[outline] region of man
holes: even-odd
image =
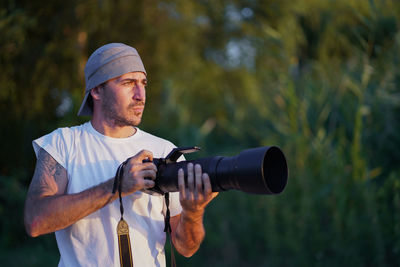
[[[37,164],[27,196],[25,208],[25,222],[27,233],[33,237],[48,233],[55,232],[60,254],[59,266],[120,266],[118,242],[116,228],[121,215],[117,198],[119,194],[112,192],[116,170],[121,163],[130,158],[125,166],[121,184],[124,208],[124,220],[128,223],[132,250],[133,264],[137,266],[165,266],[164,245],[165,241],[164,224],[165,204],[162,196],[148,194],[143,192],[154,186],[157,169],[151,160],[155,158],[165,157],[174,147],[172,143],[142,131],[137,127],[141,121],[146,99],[145,90],[147,75],[139,54],[134,48],[120,43],[112,43],[99,48],[89,58],[85,68],[86,93],[78,115],[92,115],[91,121],[75,127],[59,129],[32,142],[37,156]],[[184,172],[181,168],[177,174],[180,193],[171,193],[170,198],[172,241],[177,251],[188,258],[197,251],[204,237],[203,215],[205,207],[217,194],[212,192],[209,177],[201,172],[201,166],[188,164],[187,169],[187,184],[185,184]]]

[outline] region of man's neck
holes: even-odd
[[[97,119],[93,118],[92,117],[91,123],[94,129],[103,135],[115,138],[126,138],[131,136],[135,134],[137,130],[136,129],[135,127],[131,126],[118,126],[114,124],[116,123],[111,122],[95,120]]]

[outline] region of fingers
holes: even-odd
[[[195,168],[195,169],[197,173],[194,174],[193,168],[193,164],[188,162],[187,167],[187,183],[185,183],[184,174],[184,173],[183,169],[179,169],[178,172],[178,185],[181,196],[185,198],[186,199],[193,199],[194,195],[198,196],[198,186],[197,184],[199,179],[198,178],[198,163]],[[202,184],[200,184],[200,187],[202,187]],[[201,173],[201,168],[200,171]]]
[[[157,173],[157,169],[155,165],[153,163],[152,165],[146,166],[141,166],[139,170],[138,171],[134,173],[137,176],[147,180],[155,180],[156,178]]]
[[[193,168],[193,164],[191,163],[190,162],[187,166],[187,183],[188,191],[186,192],[190,193],[188,192],[193,192],[194,190],[194,181]]]
[[[127,163],[124,169],[123,187],[125,192],[130,193],[143,189],[153,188],[155,185],[154,179],[155,181],[157,174],[157,169],[156,165],[152,162],[153,158],[152,152],[146,150],[142,150],[134,156],[128,159]]]
[[[198,164],[194,165],[191,163],[187,163],[187,180],[185,181],[184,173],[183,169],[179,169],[178,174],[178,183],[180,195],[180,202],[183,208],[186,212],[186,214],[203,213],[205,208],[208,204],[217,194],[212,192],[212,188],[209,175],[205,173],[202,173],[202,167]]]
[[[210,180],[209,175],[205,173],[202,173],[202,169],[199,164],[193,165],[192,163],[188,163],[187,168],[187,180],[185,183],[184,175],[184,171],[181,169],[179,169],[178,174],[178,185],[180,193],[186,198],[190,199],[192,198],[197,199],[206,197],[212,193],[212,188]]]
[[[136,163],[143,163],[143,160],[149,161],[153,161],[153,153],[147,150],[142,150],[134,156],[129,159],[129,162]]]
[[[206,194],[207,195],[212,193],[212,189],[210,179],[207,173],[204,173],[202,176],[202,180],[204,187],[204,194]]]
[[[195,178],[195,182],[196,184],[194,192],[195,198],[198,198],[199,194],[202,194],[203,192],[203,181],[202,177],[201,166],[198,164],[197,163],[194,167]]]
[[[152,163],[153,159],[153,155],[152,152],[146,150],[142,150],[134,156],[130,158],[129,158],[126,169],[131,172],[138,171],[143,171],[143,177],[147,177],[154,180],[157,169],[156,165]]]
[[[129,194],[139,190],[151,188],[155,186],[156,172],[153,168],[149,169],[143,169],[143,166],[134,165],[129,169],[124,171],[124,176],[122,180],[122,187],[124,192]],[[141,164],[144,165],[146,164]],[[127,167],[129,166],[124,166]]]
[[[186,195],[185,184],[184,177],[184,173],[183,169],[179,169],[178,172],[178,183],[179,191],[181,196],[185,196]]]
[[[152,180],[145,179],[143,180],[144,184],[144,189],[148,189],[151,188],[155,186],[155,182]]]

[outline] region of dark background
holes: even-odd
[[[398,266],[400,257],[400,54],[400,2],[393,0],[352,0],[322,1],[318,0],[168,1],[99,0],[83,1],[72,0],[0,1],[0,219],[0,266],[56,266],[59,258],[53,234],[35,238],[27,237],[23,225],[23,207],[28,186],[34,170],[35,158],[31,141],[59,127],[73,126],[89,119],[76,116],[83,94],[84,82],[83,69],[88,56],[98,47],[109,42],[123,42],[137,48],[147,69],[149,82],[147,91],[148,101],[141,129],[173,141],[178,146],[198,145],[204,149],[194,157],[217,155],[231,156],[246,148],[270,145],[279,145],[287,156],[290,171],[289,182],[285,191],[279,196],[257,196],[234,191],[221,193],[210,205],[205,216],[207,235],[198,253],[189,259],[178,257],[178,266]]]

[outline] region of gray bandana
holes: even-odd
[[[86,85],[85,96],[77,116],[92,115],[92,111],[88,105],[87,100],[91,89],[109,80],[130,72],[141,72],[146,73],[143,63],[136,49],[127,45],[120,43],[110,43],[99,48],[90,56],[86,64],[84,72]]]

